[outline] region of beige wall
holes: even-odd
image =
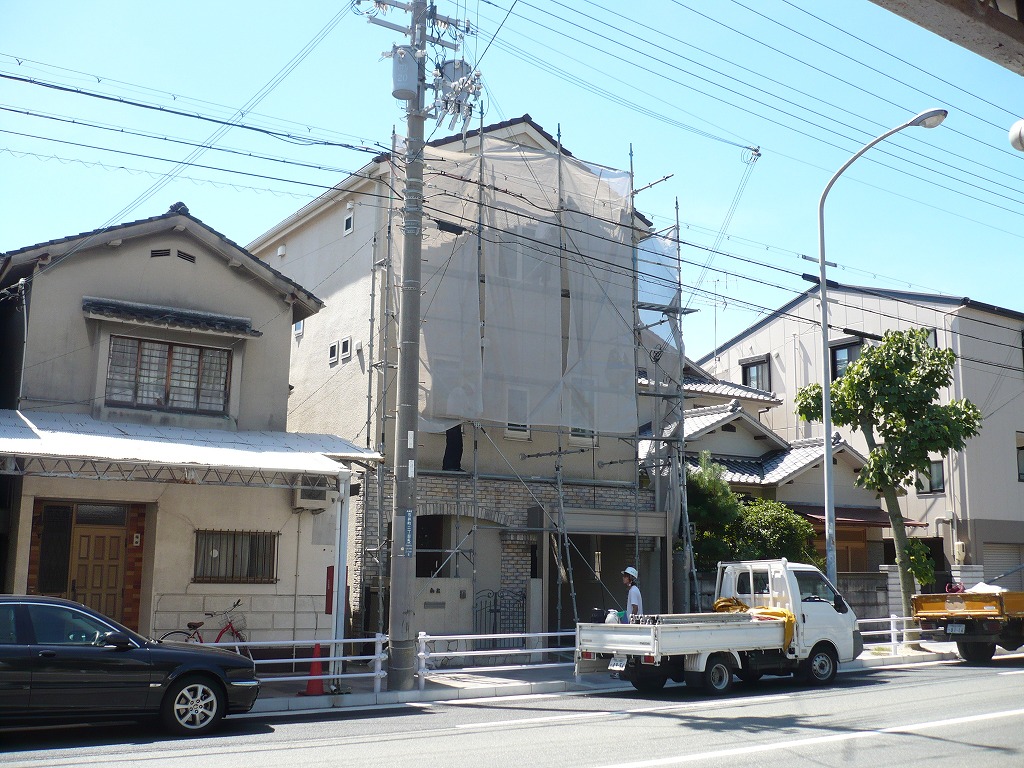
[[[238,610],[246,615],[251,640],[292,640],[294,626],[300,639],[315,636],[330,637],[334,620],[325,614],[326,568],[335,563],[335,517],[331,510],[317,515],[292,511],[293,490],[280,489],[79,480],[29,477],[25,478],[16,551],[15,592],[26,591],[32,508],[37,499],[145,503],[147,508],[140,631],[156,633],[183,627],[186,621],[204,620],[203,612],[226,609],[240,596],[244,601]],[[278,531],[277,584],[192,584],[196,529],[210,530]]]
[[[249,272],[228,265],[223,258],[186,233],[165,233],[126,241],[118,248],[102,246],[81,251],[38,274],[32,285],[23,407],[55,409],[89,414],[105,419],[199,427],[256,430],[284,430],[291,312],[282,298],[261,285]],[[108,412],[102,405],[110,333],[182,342],[233,350],[233,379],[229,417],[187,416],[123,409]],[[170,332],[156,327],[104,320],[86,320],[82,310],[83,295],[250,318],[254,328],[263,332],[260,338],[237,338],[206,332]],[[150,258],[150,249],[181,249],[197,258],[194,264],[175,257]]]
[[[255,250],[253,254],[326,300],[324,309],[304,322],[301,335],[290,334],[291,352],[290,384],[294,387],[288,402],[288,430],[335,433],[366,446],[367,397],[370,368],[370,317],[376,315],[375,333],[379,334],[383,292],[379,269],[376,290],[377,310],[371,309],[372,264],[386,255],[386,207],[377,196],[350,193],[338,195],[313,218],[305,220]],[[352,353],[350,359],[329,363],[329,345],[351,337]],[[357,188],[387,197],[387,186],[368,181]],[[353,229],[345,235],[343,222],[351,213]],[[381,358],[380,343],[377,339],[373,356]],[[375,445],[378,430],[371,429]],[[398,359],[392,353],[391,363]]]

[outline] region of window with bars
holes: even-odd
[[[197,530],[195,536],[195,554],[193,583],[277,583],[278,532],[247,531]]]
[[[231,358],[230,350],[175,344],[129,337],[111,336],[105,399],[106,405],[150,409],[222,414],[227,411]]]

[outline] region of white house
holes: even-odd
[[[967,397],[981,409],[984,418],[980,435],[969,441],[965,450],[944,458],[935,455],[929,476],[920,478],[920,488],[910,488],[901,502],[905,519],[917,525],[908,532],[929,542],[940,572],[962,563],[984,565],[985,579],[991,579],[1024,562],[1024,364],[1021,345],[1024,313],[967,299],[920,293],[838,285],[829,289],[830,360],[822,361],[817,288],[809,290],[697,361],[716,377],[742,382],[754,378],[773,391],[785,404],[765,415],[765,423],[790,442],[813,437],[821,438],[821,425],[799,422],[794,412],[794,394],[801,386],[820,381],[824,364],[834,377],[883,331],[922,327],[932,331],[933,344],[952,349],[958,356],[952,385],[939,394],[942,400]],[[861,453],[867,448],[859,434],[844,434],[843,439]],[[999,582],[1004,586],[1022,588],[1020,572]]]

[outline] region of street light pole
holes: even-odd
[[[896,133],[910,127],[935,128],[949,115],[945,109],[933,109],[921,113],[910,120],[880,135],[862,147],[832,176],[821,195],[818,210],[819,248],[819,290],[821,309],[822,374],[821,378],[824,439],[824,470],[826,571],[828,579],[835,585],[837,581],[836,545],[835,538],[835,517],[831,399],[831,366],[828,325],[826,265],[825,252],[824,207],[826,198],[833,185],[848,167],[872,147]]]

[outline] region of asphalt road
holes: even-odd
[[[790,680],[769,678],[753,686],[737,685],[727,697],[711,698],[699,691],[671,685],[657,696],[626,693],[591,695],[562,694],[411,705],[312,716],[229,719],[214,737],[196,740],[168,739],[156,727],[136,724],[28,730],[0,730],[0,765],[34,766],[243,766],[247,768],[336,766],[615,766],[835,766],[960,766],[1001,768],[1024,765],[1024,655],[999,658],[989,666],[973,667],[959,662],[872,669],[841,675],[833,688],[803,688]]]

